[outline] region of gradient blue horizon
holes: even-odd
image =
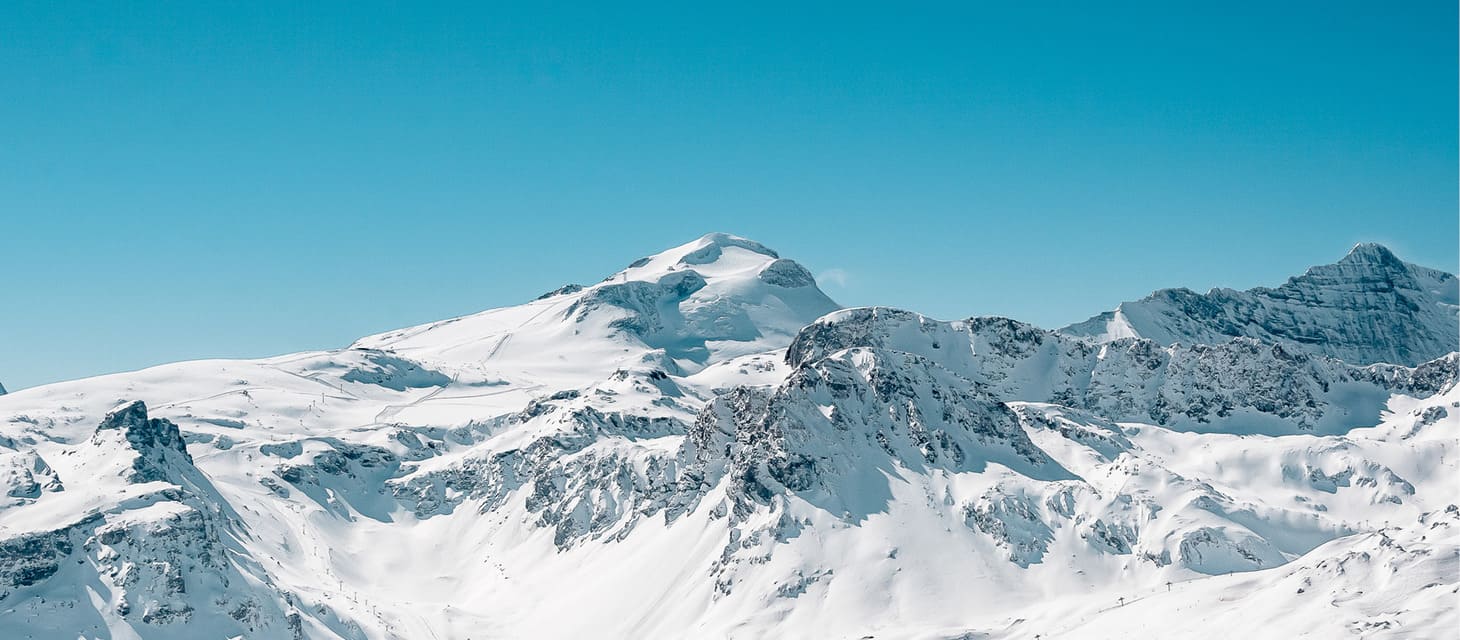
[[[524,301],[567,282],[593,282],[639,257],[717,230],[752,237],[822,274],[822,287],[842,305],[893,305],[945,318],[997,313],[1051,327],[1074,322],[1157,288],[1273,285],[1313,264],[1337,261],[1356,241],[1382,241],[1406,260],[1454,271],[1457,258],[1456,3],[1136,3],[1107,4],[714,6],[557,4],[541,7],[351,3],[12,3],[0,9],[0,260],[8,306],[0,318],[0,383],[15,389],[185,359],[258,356],[345,345],[358,336]]]

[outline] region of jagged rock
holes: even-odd
[[[1380,244],[1360,244],[1336,264],[1317,266],[1276,288],[1257,288],[1245,291],[1218,288],[1201,295],[1187,289],[1164,289],[1139,301],[1122,303],[1117,309],[1060,330],[1068,334],[1094,337],[1104,340],[1132,337],[1150,338],[1161,344],[1216,344],[1241,336],[1279,343],[1297,352],[1333,357],[1358,365],[1382,362],[1413,366],[1439,358],[1457,349],[1460,333],[1457,324],[1460,295],[1454,275],[1404,262]]]
[[[999,492],[984,496],[978,503],[966,505],[963,511],[965,524],[992,537],[998,545],[1006,550],[1010,561],[1022,567],[1041,562],[1053,537],[1053,532],[1040,516],[1034,502],[1020,493]]]
[[[800,366],[772,394],[742,389],[718,397],[703,410],[690,437],[705,474],[725,473],[729,478],[734,511],[740,518],[779,495],[790,493],[855,521],[884,508],[885,497],[870,489],[879,483],[874,478],[897,467],[959,471],[981,470],[992,461],[1040,477],[1059,477],[1065,473],[1029,441],[1013,411],[966,381],[930,361],[911,354],[873,349],[849,349]]]
[[[1457,356],[1447,356],[1414,368],[1391,365],[1360,367],[1250,338],[1236,338],[1214,345],[1177,345],[1164,347],[1152,340],[1124,338],[1102,344],[1002,318],[976,318],[959,322],[939,322],[911,312],[881,308],[863,308],[830,314],[804,329],[787,349],[787,363],[794,366],[852,347],[874,347],[916,354],[981,384],[1000,397],[1012,400],[1058,403],[1093,411],[1105,417],[1214,431],[1230,419],[1242,419],[1250,428],[1270,432],[1286,432],[1350,426],[1378,418],[1381,405],[1354,401],[1360,388],[1372,397],[1399,391],[1427,397],[1455,384]],[[1255,422],[1247,417],[1254,414],[1266,420]]]
[[[535,299],[541,300],[553,297],[575,293],[583,290],[585,288],[581,285],[575,284],[567,284],[557,289],[543,294]]]
[[[175,466],[181,464],[191,467],[193,462],[177,425],[167,420],[149,418],[145,404],[141,401],[134,401],[108,414],[97,427],[91,443],[101,447],[109,446],[112,439],[110,434],[120,432],[128,446],[134,453],[127,479],[133,483],[173,480]]]
[[[786,288],[797,288],[815,286],[814,276],[806,269],[794,261],[783,259],[778,259],[763,268],[757,276],[759,280],[775,286]]]
[[[36,584],[54,575],[73,551],[76,544],[74,537],[75,526],[49,531],[32,532],[0,540],[0,602],[15,589]],[[84,525],[92,521],[83,521]]]

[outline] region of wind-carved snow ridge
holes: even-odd
[[[1460,355],[1441,347],[1431,306],[1454,318],[1453,276],[1402,262],[1380,247],[1363,245],[1337,265],[1315,268],[1278,289],[1222,293],[1236,302],[1191,301],[1195,315],[1144,315],[1128,302],[1091,336],[987,316],[947,323],[893,308],[838,309],[804,267],[749,239],[716,233],[641,260],[593,285],[567,285],[525,304],[363,338],[349,348],[245,361],[198,361],[23,390],[0,398],[0,637],[222,638],[805,637],[1013,638],[1270,635],[1434,637],[1456,625],[1459,401]],[[1182,328],[1181,338],[1153,333],[1152,326]]]
[[[1165,345],[1202,343],[1215,344],[1237,337],[1249,337],[1282,344],[1295,351],[1330,356],[1358,365],[1382,362],[1413,365],[1438,358],[1455,350],[1460,341],[1457,315],[1460,311],[1460,285],[1452,274],[1404,262],[1382,245],[1368,243],[1355,246],[1349,254],[1335,264],[1316,266],[1276,288],[1257,288],[1245,291],[1217,288],[1203,295],[1184,288],[1160,290],[1139,301],[1121,303],[1116,309],[1063,329],[1066,334],[1110,339],[1145,337]]]

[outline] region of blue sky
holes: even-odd
[[[184,359],[271,354],[344,345],[360,335],[523,301],[567,282],[593,282],[636,258],[717,230],[753,237],[823,274],[824,288],[843,305],[887,304],[948,318],[1000,313],[1052,327],[1075,321],[1161,286],[1273,285],[1311,264],[1335,261],[1356,241],[1383,241],[1409,260],[1453,270],[1457,260],[1456,3],[1118,3],[878,5],[465,3],[422,8],[412,3],[6,3],[0,6],[0,258],[7,304],[0,316],[0,381],[13,388]]]

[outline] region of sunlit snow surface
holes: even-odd
[[[1457,627],[1460,405],[1453,356],[1416,367],[1358,366],[1259,340],[1174,346],[1128,336],[1076,337],[991,317],[946,323],[890,309],[837,310],[802,267],[749,240],[716,233],[641,261],[598,284],[561,290],[528,304],[364,338],[348,349],[249,361],[198,361],[23,390],[0,399],[0,638],[291,638],[787,637],[804,638],[1447,637]]]

